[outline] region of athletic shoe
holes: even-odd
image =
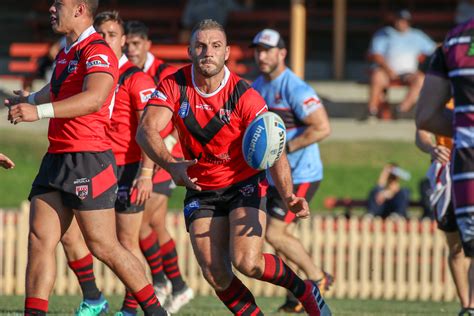
[[[171,294],[172,289],[172,285],[170,281],[168,280],[167,279],[165,284],[157,283],[153,284],[155,294],[159,301],[160,305],[164,306],[168,298]]]
[[[323,295],[326,293],[325,292],[329,291],[334,282],[334,277],[328,273],[324,271],[323,270],[324,275],[323,278],[314,281],[316,284],[321,294]]]
[[[85,301],[82,301],[78,309],[76,310],[75,315],[78,316],[92,316],[105,315],[109,310],[109,305],[106,299],[102,297],[104,299],[99,303],[94,305]]]
[[[186,286],[185,288],[180,291],[176,293],[172,294],[165,307],[165,308],[169,313],[173,314],[178,312],[182,307],[190,302],[194,297],[194,292],[190,287]]]
[[[299,299],[303,306],[307,314],[311,316],[330,316],[332,315],[328,305],[325,302],[317,286],[313,281],[309,280],[305,280],[306,288],[303,296]]]
[[[295,302],[288,300],[286,300],[285,303],[278,308],[278,312],[283,313],[297,313],[295,314],[305,313],[305,311],[303,305],[299,302]]]
[[[474,316],[474,308],[462,308],[460,312],[459,311],[458,316]]]
[[[129,313],[125,311],[119,311],[115,313],[114,316],[135,316],[138,314],[134,313]]]

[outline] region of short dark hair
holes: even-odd
[[[224,35],[227,41],[227,36],[224,27],[218,22],[214,20],[210,19],[204,19],[197,23],[193,28],[191,32],[191,37],[190,35],[191,41],[196,32],[205,30],[209,30],[213,29],[221,31]]]
[[[78,4],[79,3],[84,3],[88,9],[89,12],[91,17],[95,17],[94,16],[97,11],[99,4],[99,0],[76,0]]]
[[[125,35],[128,36],[139,36],[144,39],[149,39],[149,29],[143,22],[136,20],[130,20],[132,21],[127,21],[125,24]]]
[[[123,33],[124,31],[124,23],[119,14],[117,11],[104,11],[98,14],[97,14],[94,20],[94,28],[97,28],[96,29],[106,22],[111,21],[115,22],[119,24],[122,30]]]

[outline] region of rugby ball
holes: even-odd
[[[280,158],[286,143],[286,130],[283,120],[276,114],[271,112],[267,112],[256,117],[247,127],[243,137],[242,146],[242,150],[244,158],[248,165],[253,169],[264,170],[272,166]]]

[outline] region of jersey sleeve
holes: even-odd
[[[130,83],[129,90],[131,105],[134,110],[139,111],[143,110],[150,99],[156,87],[152,78],[146,74],[142,72],[136,72],[130,79]]]
[[[300,121],[302,120],[322,106],[321,101],[315,91],[308,85],[304,84],[305,85],[300,85],[290,92],[291,97],[290,100],[290,106],[293,111]]]
[[[445,78],[448,78],[448,71],[445,60],[445,56],[444,51],[442,46],[441,46],[436,49],[436,50],[433,55],[432,55],[427,73]]]
[[[118,78],[118,61],[113,52],[109,47],[103,44],[98,43],[87,45],[84,49],[83,55],[83,59],[85,62],[85,74],[87,75],[92,73],[101,72],[107,73],[111,75],[114,79]]]
[[[147,106],[160,106],[168,108],[174,113],[177,109],[179,101],[179,89],[173,77],[170,76],[161,82],[151,96],[148,102]]]
[[[268,107],[264,99],[259,95],[257,91],[250,87],[241,98],[241,103],[240,114],[242,121],[243,125],[246,127],[252,122],[255,117],[264,113],[268,111]]]

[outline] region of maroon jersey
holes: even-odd
[[[119,78],[116,90],[115,103],[112,114],[111,121],[111,127],[108,134],[112,142],[112,149],[118,166],[140,161],[141,157],[141,149],[135,140],[135,136],[138,124],[137,111],[142,111],[147,103],[151,95],[155,89],[155,85],[153,79],[142,71],[132,63],[123,55],[119,61]]]
[[[97,34],[92,26],[79,36],[78,40],[71,47],[66,47],[59,52],[55,60],[55,65],[50,84],[50,94],[51,102],[63,100],[82,92],[85,77],[90,74],[100,72],[108,73],[114,78],[114,87],[118,78],[118,61],[113,52],[98,33]],[[49,124],[48,136],[50,144],[47,152],[54,153],[93,151],[103,151],[111,149],[111,143],[106,134],[110,122],[111,104],[113,104],[114,89],[111,90],[106,100],[99,111],[87,115],[73,118],[51,118]]]
[[[175,74],[164,79],[150,99],[148,106],[164,106],[173,111],[173,122],[178,130],[182,149],[186,159],[198,159],[198,163],[188,169],[188,175],[192,178],[198,178],[197,183],[205,190],[212,190],[225,187],[244,180],[260,172],[249,167],[245,161],[241,150],[242,138],[246,128],[255,117],[268,110],[263,98],[242,79],[225,68],[225,74],[223,82],[217,90],[209,94],[205,94],[195,86],[192,76],[192,66],[189,65],[179,70]]]
[[[162,60],[157,58],[152,54],[148,52],[146,61],[143,70],[145,72],[152,77],[157,85],[165,78],[169,75],[174,73],[178,69],[166,63]]]

